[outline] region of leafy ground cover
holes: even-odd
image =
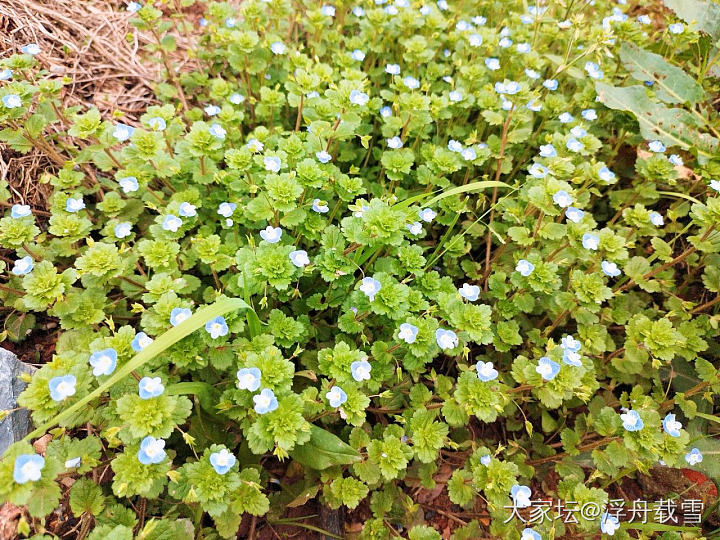
[[[41,152],[49,164],[37,180],[50,193],[46,208],[30,205],[4,180],[0,232],[4,337],[18,343],[51,320],[59,329],[52,357],[33,376],[19,403],[30,410],[37,429],[0,459],[0,499],[23,508],[16,530],[22,536],[130,539],[251,537],[290,524],[307,536],[323,531],[295,511],[308,503],[349,512],[348,536],[360,538],[572,538],[590,536],[689,538],[711,537],[718,522],[710,482],[720,478],[718,432],[713,397],[720,389],[717,337],[720,299],[720,168],[717,111],[720,9],[714,2],[666,0],[669,10],[650,13],[607,1],[450,3],[380,2],[355,5],[250,0],[241,4],[179,2],[128,4],[124,12],[145,45],[143,64],[159,63],[164,77],[153,86],[156,101],[134,119],[86,105],[65,106],[62,93],[74,80],[41,68],[42,46],[27,42],[0,61],[0,138],[10,153]],[[633,498],[656,495],[677,507],[678,520],[634,522],[618,507],[631,477],[642,488]],[[678,467],[707,487],[692,496],[671,477]],[[428,492],[446,501],[442,527],[428,513]],[[70,532],[51,525],[61,502],[74,517]],[[598,509],[568,521],[556,502]],[[665,494],[642,483],[655,469],[663,472]],[[546,520],[530,517],[536,499],[551,499]],[[177,63],[178,39],[193,34],[199,38],[183,44],[191,62]],[[688,499],[704,505],[694,521]]]

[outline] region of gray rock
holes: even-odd
[[[0,411],[13,409],[17,407],[17,399],[20,393],[25,389],[26,385],[19,377],[23,373],[33,374],[36,369],[20,361],[15,354],[0,347]],[[9,414],[4,420],[0,421],[0,455],[4,454],[9,446],[25,437],[31,430],[29,411],[22,409]]]

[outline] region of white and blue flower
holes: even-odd
[[[689,466],[694,466],[698,464],[703,461],[703,455],[697,447],[693,447],[690,452],[686,454],[684,458],[686,462]]]
[[[142,377],[138,384],[138,392],[141,399],[145,400],[160,396],[164,393],[165,388],[160,377]]]
[[[574,223],[579,223],[583,218],[585,214],[583,210],[570,206],[565,211],[565,215],[568,220]]]
[[[634,410],[628,410],[621,414],[620,417],[623,424],[623,428],[628,431],[632,432],[642,430],[644,426],[644,423],[638,412]]]
[[[543,86],[548,89],[548,90],[553,91],[557,90],[558,86],[558,81],[555,79],[547,79],[543,82]]]
[[[558,363],[550,359],[549,357],[543,356],[539,360],[535,370],[545,380],[550,380],[554,379],[559,372],[561,367]]]
[[[172,326],[176,326],[180,324],[186,320],[191,317],[192,313],[189,308],[184,308],[176,307],[171,310],[170,317],[169,321]]]
[[[275,411],[278,407],[278,401],[273,391],[268,388],[263,388],[259,394],[253,396],[254,408],[255,412],[261,415]]]
[[[273,244],[279,242],[281,238],[283,232],[280,227],[275,227],[268,225],[264,230],[260,231],[260,237],[267,242]]]
[[[659,227],[664,225],[664,219],[663,217],[660,213],[656,212],[651,212],[649,215],[650,222],[655,226]]]
[[[76,393],[76,377],[72,375],[66,375],[64,376],[57,376],[50,379],[48,385],[50,396],[54,401],[59,402],[63,401]]]
[[[38,54],[42,51],[41,50],[38,44],[34,43],[31,43],[24,45],[21,49],[22,52],[26,54],[33,55],[33,56]]]
[[[205,325],[205,329],[212,339],[216,339],[219,337],[227,335],[229,331],[228,326],[223,316],[219,316],[209,321]]]
[[[540,163],[534,162],[529,169],[529,174],[535,178],[545,178],[550,170]]]
[[[315,198],[313,201],[312,206],[312,210],[318,213],[325,213],[329,212],[329,207],[326,201],[320,200],[322,199]]]
[[[117,351],[113,348],[108,348],[92,353],[89,358],[89,362],[93,369],[93,375],[96,377],[109,375],[113,373],[117,364]]]
[[[138,332],[134,338],[131,343],[131,346],[134,351],[139,352],[148,346],[153,343],[154,340],[148,336],[145,332]]]
[[[224,447],[221,451],[212,453],[209,458],[210,463],[217,474],[222,475],[226,474],[236,463],[236,457],[225,448]]]
[[[476,371],[479,379],[484,382],[489,382],[496,379],[498,376],[498,371],[494,367],[493,362],[485,362],[479,361],[475,366]]]
[[[599,179],[605,182],[612,182],[616,177],[615,173],[606,166],[602,166],[598,171],[598,175]]]
[[[409,89],[413,90],[419,88],[420,84],[419,80],[414,77],[410,76],[406,76],[403,80],[403,84]]]
[[[531,506],[531,500],[530,498],[532,494],[531,490],[528,486],[516,484],[512,486],[510,494],[513,500],[513,506],[516,508],[525,508]]]
[[[276,173],[280,171],[282,167],[282,163],[280,158],[275,156],[267,156],[263,158],[263,163],[266,171]]]
[[[34,266],[34,259],[30,256],[25,256],[21,258],[14,261],[14,265],[11,271],[13,275],[19,276],[28,274],[33,270]]]
[[[457,347],[459,343],[459,339],[457,335],[454,331],[438,328],[435,333],[436,341],[437,345],[443,350],[453,349]]]
[[[181,217],[193,217],[197,216],[196,206],[188,202],[182,202],[179,206],[178,212]]]
[[[349,95],[349,100],[352,104],[360,106],[366,105],[369,100],[368,94],[359,90],[352,90]]]
[[[295,250],[289,253],[289,257],[293,265],[299,268],[303,268],[311,263],[310,262],[307,252],[304,250]]]
[[[400,325],[398,334],[398,338],[406,343],[410,344],[415,342],[419,331],[418,327],[410,323],[405,322]]]
[[[14,204],[11,208],[11,212],[10,214],[11,218],[16,219],[20,219],[32,215],[31,207],[28,205]]]
[[[617,517],[609,514],[608,512],[604,512],[601,517],[601,532],[610,536],[613,536],[615,532],[619,529],[620,525],[619,521]]]
[[[542,540],[542,536],[538,532],[531,528],[524,528],[521,533],[520,540]]]
[[[238,370],[236,374],[237,380],[237,387],[242,390],[257,391],[261,384],[261,379],[262,375],[260,369],[256,367],[251,367],[249,368],[242,368]]]
[[[365,294],[370,302],[374,301],[375,296],[380,290],[382,286],[379,281],[371,277],[364,277],[361,283],[359,290]]]
[[[500,62],[498,58],[492,57],[490,58],[486,58],[484,61],[485,65],[489,70],[494,71],[499,70],[500,68]]]
[[[673,437],[680,437],[681,433],[682,425],[679,421],[676,420],[676,415],[672,413],[668,413],[665,417],[662,422],[662,426],[664,431],[669,435]]]
[[[363,359],[356,361],[352,362],[350,367],[351,369],[351,374],[354,380],[358,382],[361,382],[365,380],[370,380],[372,367],[365,357]]]
[[[15,458],[13,473],[13,481],[18,484],[23,484],[40,480],[45,463],[45,459],[41,456],[36,454],[20,454]]]
[[[237,206],[235,203],[223,202],[218,205],[217,214],[218,214],[226,218],[230,218],[233,214]]]
[[[114,226],[113,231],[116,238],[121,239],[126,237],[131,234],[132,224],[129,222],[122,222]]]
[[[535,267],[529,260],[522,259],[517,262],[515,269],[518,272],[524,277],[530,276],[534,272]]]
[[[335,408],[339,407],[347,401],[347,394],[343,389],[336,385],[333,385],[330,389],[325,395],[331,407]]]
[[[562,208],[566,208],[572,205],[573,201],[572,197],[570,195],[567,191],[563,190],[558,190],[553,196],[553,202]]]
[[[616,263],[611,261],[603,260],[601,263],[601,268],[604,274],[609,277],[617,277],[622,273]]]
[[[139,184],[137,178],[133,176],[127,176],[129,177],[124,177],[118,180],[119,185],[125,194],[137,191],[139,188]]]
[[[287,51],[287,46],[283,43],[279,41],[276,41],[271,44],[270,48],[272,53],[276,55],[284,55]]]
[[[67,198],[66,203],[65,210],[70,213],[75,213],[85,208],[85,204],[82,197],[77,198]]]
[[[225,139],[226,135],[226,131],[222,126],[217,123],[213,123],[209,128],[209,133],[213,136],[219,139]]]
[[[599,237],[591,233],[584,233],[582,239],[582,244],[585,249],[594,250],[592,251],[598,250],[600,240]]]
[[[476,285],[472,285],[468,283],[464,283],[462,287],[458,289],[460,295],[467,300],[472,302],[476,301],[479,297],[480,291],[480,287]]]
[[[324,164],[325,164],[332,160],[332,157],[327,151],[324,150],[317,152],[316,151],[315,155],[318,160],[319,161]]]
[[[165,445],[165,441],[151,436],[146,436],[141,442],[137,455],[138,460],[141,464],[146,465],[158,464],[165,460],[166,454],[164,449]]]
[[[15,94],[8,94],[3,96],[1,100],[4,107],[9,109],[18,108],[22,106],[22,101],[19,95]]]
[[[134,131],[134,128],[128,125],[121,123],[115,125],[112,135],[118,142],[124,142],[128,140],[132,135]]]
[[[148,126],[152,129],[156,131],[164,131],[167,126],[166,121],[161,117],[153,117],[148,120]]]
[[[162,229],[168,231],[177,232],[179,228],[183,225],[183,221],[178,217],[174,215],[170,214],[165,216],[162,223]]]

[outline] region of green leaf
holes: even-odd
[[[295,448],[290,454],[293,459],[306,466],[318,470],[322,470],[337,465],[343,465],[355,463],[361,460],[360,454],[354,449],[339,438],[331,433],[323,429],[311,424],[311,435],[310,440],[302,445]]]
[[[138,369],[171,346],[201,327],[209,320],[232,311],[251,308],[245,301],[235,298],[222,298],[212,304],[201,308],[185,321],[164,333],[120,368],[95,390],[83,398],[61,412],[49,421],[26,436],[24,440],[28,441],[43,434],[49,429],[78,411],[82,409],[132,372]]]
[[[102,493],[102,489],[89,478],[79,478],[71,488],[69,503],[73,514],[77,517],[85,513],[95,516],[101,513],[104,507],[104,498]]]
[[[661,140],[666,146],[677,146],[686,150],[693,148],[697,149],[699,162],[704,163],[711,159],[717,150],[719,140],[690,127],[696,125],[695,117],[687,111],[679,108],[667,108],[650,100],[644,87],[639,85],[624,87],[615,87],[596,81],[595,87],[601,102],[611,109],[626,111],[633,113],[637,119],[640,126],[642,136],[649,140],[656,139]]]
[[[654,90],[659,99],[668,103],[677,104],[688,103],[692,105],[701,100],[705,96],[702,86],[698,83],[682,69],[670,64],[661,56],[640,48],[631,43],[623,43],[620,49],[620,57],[624,65],[629,71],[633,78],[641,82],[651,81],[655,83]]]

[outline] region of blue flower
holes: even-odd
[[[423,221],[428,223],[433,221],[437,215],[436,212],[429,208],[423,208],[425,209],[421,209],[418,213],[419,218]]]
[[[513,500],[513,506],[516,508],[525,508],[531,506],[531,500],[530,498],[532,493],[530,488],[524,485],[514,484],[511,489],[511,496]]]
[[[587,135],[587,131],[583,128],[580,126],[574,126],[570,131],[571,134],[576,137],[579,138],[585,137]]]
[[[604,166],[598,170],[598,175],[599,179],[605,182],[612,182],[616,177],[615,173],[605,166]]]
[[[651,24],[652,21],[648,15],[644,14],[637,17],[637,19],[640,24],[647,25]]]
[[[335,7],[328,5],[323,5],[320,10],[323,15],[331,17],[334,17],[336,12]]]
[[[597,119],[597,114],[595,109],[586,109],[581,112],[581,116],[586,120],[589,121],[593,121]]]
[[[205,323],[205,328],[206,332],[210,335],[212,339],[216,339],[221,336],[224,336],[228,334],[228,326],[223,316],[219,316]]]
[[[386,64],[385,71],[387,73],[394,76],[399,74],[401,73],[401,69],[399,65],[397,64]]]
[[[13,74],[12,70],[5,68],[7,69],[0,70],[0,80],[8,80],[12,78]]]
[[[610,515],[607,511],[602,514],[601,519],[601,532],[610,536],[614,535],[615,532],[619,529],[620,525],[618,518],[616,516]]]
[[[524,73],[525,71],[525,74],[528,78],[536,80],[536,79],[540,78],[541,75],[536,71],[530,68],[525,68]]]
[[[76,377],[72,375],[66,375],[64,376],[56,376],[49,380],[48,386],[51,398],[56,402],[60,402],[73,395],[76,393]]]
[[[144,377],[138,382],[139,396],[141,399],[145,400],[160,396],[164,393],[165,388],[160,377]]]
[[[210,455],[209,460],[213,468],[217,474],[222,475],[226,474],[235,464],[237,460],[234,455],[224,448],[218,452],[215,452]]]
[[[287,48],[285,44],[279,41],[277,41],[272,43],[270,48],[272,53],[278,55],[282,55],[286,53],[287,52]]]
[[[197,215],[196,206],[190,203],[186,202],[182,202],[179,206],[178,212],[180,216],[185,217],[194,217]]]
[[[326,201],[322,201],[322,200],[317,198],[313,200],[312,206],[312,210],[318,213],[326,213],[329,211],[329,207]]]
[[[577,208],[571,206],[566,209],[565,214],[566,218],[574,223],[578,223],[582,220],[584,216],[584,212]]]
[[[325,395],[331,407],[335,408],[339,407],[347,401],[347,394],[340,387],[335,385],[331,387],[329,391]]]
[[[132,135],[134,131],[132,127],[122,123],[119,123],[115,125],[112,135],[118,142],[124,142],[128,140]]]
[[[17,456],[14,463],[13,480],[18,484],[23,484],[40,480],[45,463],[45,459],[41,456],[36,454],[22,454]]]
[[[651,152],[657,153],[661,153],[665,152],[666,148],[664,144],[661,141],[657,140],[653,140],[648,143],[648,147]]]
[[[278,402],[273,391],[264,387],[258,395],[253,396],[254,408],[255,412],[262,415],[275,410],[278,408]]]
[[[438,0],[437,3],[438,8],[442,11],[448,10],[449,8],[448,4],[446,0]]]
[[[380,113],[383,118],[386,118],[392,116],[392,111],[391,107],[387,106],[383,106],[380,110]]]
[[[355,16],[358,17],[363,17],[365,14],[365,12],[363,8],[359,6],[355,6],[352,11]]]
[[[557,156],[557,152],[553,144],[549,143],[549,144],[539,146],[540,150],[539,156],[543,157],[550,158]]]
[[[664,219],[662,215],[657,212],[651,212],[649,215],[650,222],[654,225],[659,227],[660,226],[664,225]]]
[[[475,366],[478,378],[484,382],[489,382],[496,379],[498,376],[498,371],[494,367],[493,362],[484,362],[480,361]]]
[[[572,136],[566,143],[566,145],[567,149],[573,152],[581,152],[584,148],[584,144]]]
[[[92,353],[89,358],[89,362],[93,369],[93,375],[97,377],[109,375],[113,373],[117,364],[117,351],[113,348],[108,348]]]
[[[421,235],[424,231],[424,230],[421,223],[416,221],[410,224],[407,224],[407,227],[410,233],[415,236]]]
[[[131,13],[135,13],[139,11],[141,9],[142,5],[139,3],[135,1],[131,1],[130,3],[129,1],[126,7],[126,10]]]
[[[562,208],[570,207],[573,201],[572,198],[568,192],[564,190],[561,190],[556,192],[553,196],[553,202]]]
[[[371,364],[364,357],[362,360],[352,362],[350,367],[352,376],[355,381],[360,382],[364,380],[369,380],[371,377],[370,373],[371,373],[372,368]]]
[[[486,17],[482,16],[474,16],[472,19],[473,24],[477,26],[483,26],[485,25],[487,21]]]
[[[535,178],[543,178],[547,176],[549,169],[543,165],[539,163],[535,162],[530,166],[529,170],[529,174]]]
[[[518,43],[516,46],[517,53],[518,52],[522,54],[526,54],[530,52],[531,50],[531,45],[528,43]]]
[[[2,97],[2,102],[5,108],[11,109],[14,108],[18,108],[22,106],[22,101],[19,95],[15,94],[8,94]]]
[[[517,262],[515,269],[517,271],[524,277],[530,276],[533,272],[535,268],[533,264],[529,260],[522,259]]]
[[[281,238],[283,232],[280,227],[274,227],[269,224],[266,228],[259,233],[261,238],[269,243],[273,244],[279,242]]]
[[[166,458],[166,453],[164,449],[165,445],[165,441],[162,439],[156,439],[151,436],[146,436],[141,442],[137,457],[139,462],[144,465],[148,465],[161,463]]]
[[[524,528],[521,534],[520,540],[542,540],[542,536],[536,531],[531,528]]]
[[[507,37],[504,37],[498,41],[498,46],[502,48],[506,48],[510,47],[513,43],[511,39]]]
[[[359,49],[354,49],[351,54],[351,58],[356,61],[360,62],[364,60],[366,55],[363,51]]]
[[[78,198],[68,198],[66,201],[66,206],[65,208],[67,212],[74,213],[78,212],[86,207],[82,197]]]
[[[604,274],[610,277],[617,277],[622,273],[615,262],[608,261],[604,259],[601,264],[601,267]]]
[[[162,229],[167,231],[176,232],[183,225],[183,221],[178,217],[174,215],[170,214],[165,217],[162,223]]]
[[[585,249],[594,250],[598,250],[600,240],[598,236],[590,233],[584,233],[582,239],[582,244]]]
[[[638,412],[634,410],[628,410],[619,416],[623,423],[623,428],[628,431],[632,432],[641,430],[644,426],[643,420],[641,418]]]
[[[419,88],[420,84],[419,80],[414,77],[410,76],[408,76],[403,79],[403,83],[407,88],[411,89],[415,89]]]
[[[683,166],[684,164],[683,160],[679,155],[675,154],[671,154],[668,159],[668,161],[672,164],[676,166]]]
[[[401,340],[409,344],[414,343],[417,337],[419,331],[418,327],[412,324],[406,322],[401,324],[399,328],[398,337]]]
[[[32,215],[31,207],[28,205],[24,205],[16,204],[11,207],[11,218],[18,219],[26,217]]]
[[[690,466],[694,466],[703,461],[703,456],[699,449],[694,447],[690,452],[686,454],[684,459]]]
[[[374,301],[374,297],[380,290],[382,286],[379,281],[371,277],[365,277],[362,281],[359,290],[365,294],[370,302]]]
[[[237,24],[237,20],[233,17],[229,17],[225,19],[225,26],[228,28],[234,28]]]
[[[154,340],[148,336],[145,332],[138,332],[134,338],[131,343],[131,346],[134,351],[139,352],[151,344]]]
[[[460,153],[463,149],[463,145],[458,141],[451,139],[448,143],[448,149],[453,152]]]
[[[35,43],[29,43],[21,48],[21,51],[26,54],[33,55],[33,56],[39,54],[41,51],[40,47]]]
[[[327,151],[323,150],[315,153],[316,158],[322,163],[325,164],[331,161],[332,157]]]
[[[570,335],[566,335],[561,338],[560,345],[562,349],[577,352],[581,350],[582,346],[581,342]]]
[[[480,459],[480,463],[484,466],[489,466],[492,460],[492,457],[489,455],[482,455]]]
[[[537,101],[536,99],[532,99],[527,103],[526,107],[530,110],[535,112],[539,112],[542,108],[542,104],[535,102]]]
[[[579,352],[568,349],[563,349],[563,362],[568,365],[575,366],[573,367],[578,367],[582,366],[581,355]]]
[[[535,370],[545,380],[550,380],[554,379],[559,372],[561,367],[558,363],[550,359],[549,357],[544,356],[539,359],[538,364]]]
[[[132,176],[127,176],[129,177],[124,177],[118,180],[120,186],[124,193],[128,193],[137,191],[139,189],[139,185],[136,177]]]
[[[458,346],[459,342],[458,337],[454,331],[438,328],[435,333],[436,341],[437,344],[442,350],[453,349]]]
[[[684,31],[684,25],[680,23],[676,23],[668,26],[669,31],[673,34],[682,34]]]
[[[492,71],[499,70],[500,68],[500,62],[498,58],[492,57],[490,58],[485,58],[484,62],[487,68]]]
[[[720,180],[711,180],[709,183],[709,187],[715,191],[720,192]]]
[[[218,214],[222,216],[227,218],[231,217],[234,212],[236,208],[236,204],[234,203],[224,202],[219,204],[217,211]]]
[[[282,166],[281,158],[274,156],[267,156],[263,158],[263,163],[266,171],[275,173],[279,172]]]
[[[34,261],[31,256],[27,256],[16,260],[13,267],[11,271],[14,275],[20,276],[22,275],[26,275],[32,271],[34,267]]]
[[[663,430],[669,435],[673,437],[680,437],[681,433],[682,425],[679,421],[676,420],[676,415],[672,413],[668,413],[665,417],[662,422]]]
[[[238,105],[244,102],[245,100],[245,96],[239,93],[233,93],[228,97],[228,101],[234,105]]]
[[[263,151],[264,147],[264,144],[257,139],[255,138],[251,138],[253,139],[248,140],[247,145],[246,145],[251,151],[256,153],[259,152]]]
[[[299,268],[302,268],[310,264],[310,261],[307,252],[304,250],[295,250],[289,253],[289,257],[293,265]]]
[[[242,368],[237,371],[236,376],[238,381],[237,384],[238,388],[242,390],[256,391],[260,387],[261,381],[261,370],[255,367],[249,368]]]
[[[604,75],[602,70],[601,70],[599,65],[593,62],[586,62],[584,68],[588,75],[589,76],[594,79],[602,79]]]
[[[476,285],[472,285],[468,283],[464,283],[462,287],[458,289],[459,294],[464,298],[472,302],[476,301],[478,299],[480,292],[480,288]]]
[[[553,91],[557,90],[558,86],[558,81],[555,79],[547,79],[543,82],[543,86],[548,89],[548,90]]]
[[[394,136],[394,137],[387,139],[386,142],[387,146],[392,149],[398,149],[403,147],[403,141],[398,136]]]
[[[468,41],[470,46],[473,47],[479,47],[482,45],[483,41],[482,35],[478,34],[472,34],[468,36]]]
[[[357,90],[352,90],[349,95],[349,101],[353,104],[360,106],[366,105],[369,100],[369,96],[365,93],[361,91]]]
[[[180,324],[189,318],[193,314],[189,308],[184,308],[176,307],[171,310],[170,317],[169,321],[172,326],[176,326]]]
[[[225,139],[227,131],[220,125],[216,123],[214,123],[210,126],[209,131],[209,133],[215,137],[221,139]]]
[[[113,229],[115,237],[120,239],[124,238],[130,235],[131,233],[132,224],[129,222],[122,222],[114,226],[114,229]]]
[[[166,121],[161,117],[152,117],[147,122],[149,127],[156,131],[164,131],[166,128]]]

